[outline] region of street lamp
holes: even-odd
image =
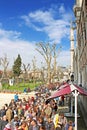
[[[70,77],[72,83],[73,81],[74,83],[74,74],[72,73]]]

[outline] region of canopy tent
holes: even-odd
[[[58,90],[59,90],[66,87],[68,84],[69,83],[65,82],[63,84],[59,86]]]
[[[75,84],[70,83],[72,84],[66,84],[68,83],[64,84],[64,86],[60,86],[59,90],[56,91],[53,95],[48,98],[49,99],[55,98],[60,96],[65,95],[72,93],[75,98],[75,130],[77,130],[77,100],[78,94],[81,94],[87,96],[87,91],[81,87],[80,87]]]
[[[78,90],[76,91],[83,95],[87,96],[87,91],[81,87],[78,86],[74,84],[66,84],[62,86],[60,86],[60,88],[54,93],[53,94],[53,95],[49,97],[49,99],[59,97],[60,96],[69,94],[76,90]]]

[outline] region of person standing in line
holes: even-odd
[[[11,122],[12,117],[13,113],[12,112],[12,108],[9,106],[6,112],[6,117],[9,123],[10,122]]]
[[[6,124],[7,126],[8,122],[6,118],[6,116],[5,114],[2,118],[0,130],[3,130]]]
[[[8,123],[3,130],[11,130],[11,126],[10,123]]]
[[[17,102],[19,98],[18,93],[17,92],[14,96],[14,101]]]

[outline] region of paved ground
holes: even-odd
[[[8,105],[11,100],[12,99],[14,99],[14,95],[16,94],[6,93],[0,93],[0,110],[1,108],[6,102]],[[27,98],[28,96],[32,97],[30,96],[34,96],[35,92],[29,92],[31,93],[25,94],[26,93],[18,94],[20,99],[24,98],[23,97]]]
[[[5,103],[8,103],[12,100],[10,99],[14,99],[14,94],[8,93],[0,93],[0,110],[1,108]],[[78,111],[81,116],[78,120],[78,129],[81,130],[87,130],[87,126],[86,128],[81,112],[80,109]],[[24,93],[20,94],[19,93],[19,98],[23,99],[22,98],[24,97],[27,98],[28,96],[32,97],[30,96],[34,96],[35,92],[31,92],[27,94]],[[81,107],[77,107],[79,108]],[[74,121],[74,118],[73,119]]]

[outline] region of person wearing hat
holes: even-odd
[[[12,130],[14,130],[15,126],[15,124],[17,124],[18,123],[19,125],[19,119],[17,114],[15,114],[13,119],[11,121]]]

